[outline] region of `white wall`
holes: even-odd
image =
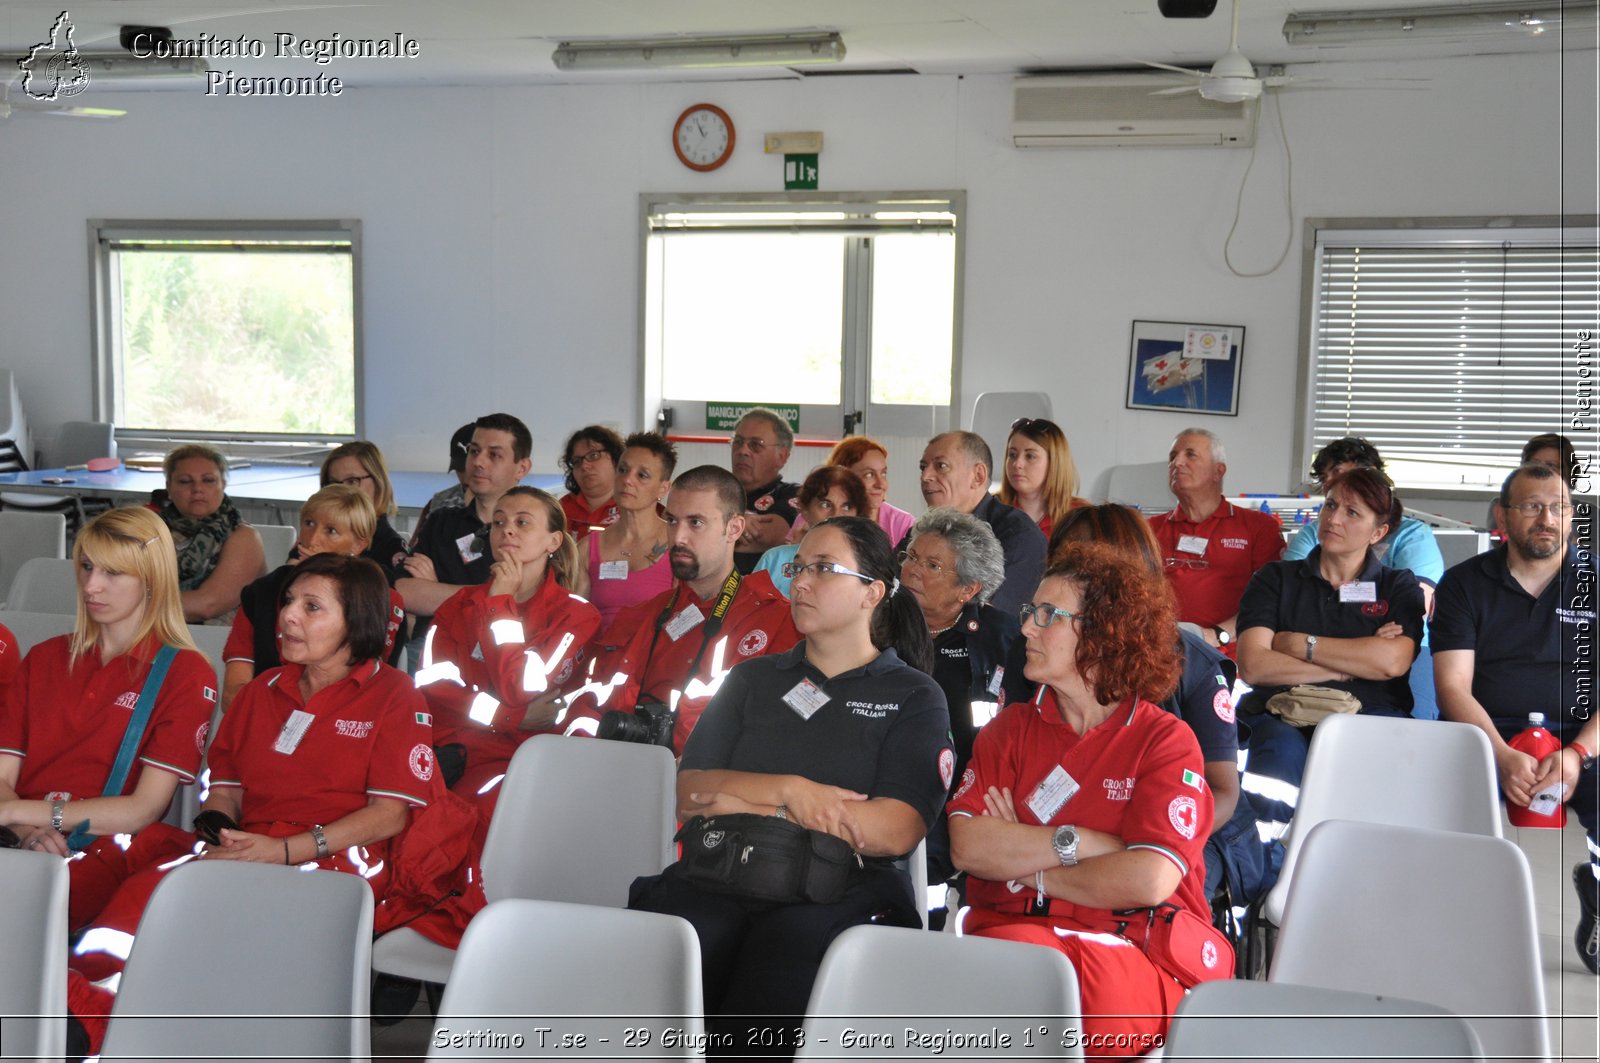
[[[762,131],[823,129],[822,187],[829,190],[966,189],[968,200],[962,409],[983,389],[1048,389],[1088,481],[1110,464],[1158,460],[1184,417],[1124,410],[1130,320],[1138,318],[1239,322],[1248,328],[1240,418],[1204,418],[1233,444],[1230,489],[1284,489],[1291,478],[1304,217],[1585,213],[1596,210],[1594,56],[1504,56],[1337,69],[1432,77],[1421,91],[1297,91],[1280,97],[1294,159],[1294,223],[1283,218],[1284,157],[1272,107],[1266,108],[1233,256],[1242,269],[1266,269],[1288,236],[1294,242],[1282,268],[1260,280],[1231,277],[1220,256],[1250,152],[1218,149],[1015,150],[1007,137],[1009,78],[886,77],[740,83],[348,91],[339,100],[209,99],[192,92],[130,95],[131,116],[115,124],[15,118],[0,125],[0,365],[15,366],[30,415],[38,427],[91,415],[87,218],[359,217],[365,226],[366,430],[403,469],[437,467],[451,429],[495,407],[522,415],[535,430],[537,466],[550,467],[567,429],[591,420],[637,420],[638,194],[642,192],[771,190],[781,186],[780,159],[759,152]],[[721,172],[696,176],[676,163],[667,138],[678,111],[704,98],[723,105],[738,124],[741,148]],[[901,496],[916,455],[895,456]]]

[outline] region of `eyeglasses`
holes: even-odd
[[[343,478],[335,482],[343,485],[353,487],[359,487],[364,481],[376,479],[371,475],[357,475]]]
[[[1546,510],[1555,518],[1561,519],[1574,510],[1574,505],[1565,502],[1545,503],[1529,501],[1510,505],[1504,507],[1527,517],[1536,517]]]
[[[868,583],[874,582],[876,578],[832,562],[819,561],[810,563],[787,562],[781,566],[782,575],[792,581],[809,571],[815,576],[822,577],[833,575],[843,575],[852,576]]]
[[[1165,557],[1164,566],[1169,569],[1203,570],[1209,568],[1209,562],[1202,558]]]
[[[920,556],[912,550],[908,549],[897,552],[896,557],[903,568],[906,564],[920,567],[930,576],[937,577],[946,571],[946,567],[938,561]]]
[[[736,450],[747,447],[752,453],[758,454],[771,447],[777,446],[774,442],[770,442],[764,439],[756,437],[747,437],[735,435],[730,438],[731,449]]]
[[[570,470],[585,465],[592,464],[608,456],[608,452],[602,448],[598,448],[580,455],[576,454],[564,459],[563,465]]]
[[[1019,611],[1019,619],[1024,625],[1030,620],[1040,629],[1048,628],[1057,618],[1074,619],[1082,618],[1082,614],[1074,613],[1047,603],[1036,604],[1031,602],[1022,604]]]

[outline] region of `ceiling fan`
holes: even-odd
[[[1228,50],[1205,72],[1149,60],[1139,60],[1143,65],[1196,79],[1192,82],[1156,91],[1151,95],[1173,95],[1196,92],[1205,100],[1230,104],[1241,103],[1258,99],[1266,88],[1275,88],[1293,85],[1302,86],[1333,87],[1356,84],[1372,87],[1390,83],[1426,81],[1426,78],[1404,78],[1364,79],[1360,82],[1339,82],[1318,78],[1299,78],[1286,74],[1259,75],[1251,61],[1243,55],[1238,46],[1239,1],[1235,0],[1231,6],[1231,30]]]

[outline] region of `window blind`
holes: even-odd
[[[1420,231],[1414,243],[1391,231],[1376,241],[1341,239],[1336,233],[1319,234],[1312,339],[1311,450],[1347,434],[1367,437],[1388,459],[1502,468],[1514,465],[1526,440],[1537,433],[1562,430],[1564,399],[1569,411],[1577,388],[1573,344],[1580,329],[1593,329],[1600,298],[1600,254],[1592,237],[1579,244],[1558,235],[1497,240],[1484,231],[1476,241],[1442,240]]]

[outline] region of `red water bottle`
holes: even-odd
[[[1512,826],[1535,828],[1563,828],[1566,820],[1564,785],[1558,780],[1544,789],[1535,793],[1529,806],[1525,807],[1506,802],[1508,816]],[[1540,713],[1531,713],[1528,719],[1529,727],[1509,741],[1510,747],[1528,755],[1539,761],[1562,748],[1562,743],[1544,727],[1545,717]]]

